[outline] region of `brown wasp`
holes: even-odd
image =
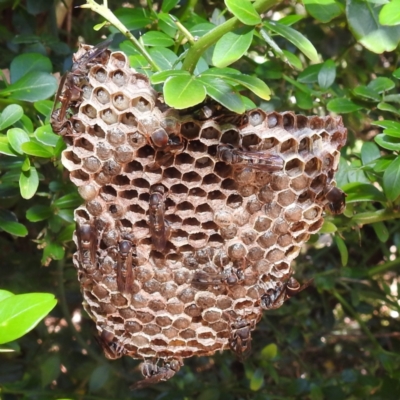
[[[150,189],[149,208],[149,222],[151,235],[153,244],[156,250],[161,252],[165,249],[169,230],[167,223],[164,217],[165,211],[165,191],[163,185],[157,185]]]
[[[239,317],[232,321],[232,317],[226,313],[231,321],[230,328],[230,332],[229,345],[231,350],[236,354],[238,358],[242,361],[250,354],[251,350],[251,332],[255,327],[255,321],[248,321],[241,317]]]
[[[103,330],[100,335],[96,339],[103,349],[105,354],[107,358],[112,360],[117,359],[121,357],[125,354],[125,350],[123,346],[114,341],[115,335],[111,331]]]
[[[163,366],[159,367],[154,363],[147,361],[144,362],[141,367],[142,375],[146,378],[139,381],[130,387],[132,390],[144,388],[153,384],[159,383],[161,381],[166,381],[172,378],[180,369],[183,364],[182,359],[174,359],[170,361],[164,362]]]
[[[78,249],[80,261],[84,268],[95,268],[96,264],[96,252],[98,241],[96,229],[92,225],[88,224],[84,224],[80,225],[78,223],[76,232],[78,244]]]
[[[244,274],[242,268],[237,268],[231,267],[220,273],[210,273],[200,270],[195,272],[192,279],[192,283],[200,287],[212,285],[217,285],[226,284],[230,286],[243,282],[244,278]]]
[[[276,155],[273,155],[265,151],[254,151],[240,150],[228,144],[220,144],[217,149],[217,158],[222,161],[228,164],[244,166],[248,166],[255,169],[269,172],[273,172],[282,170],[284,164],[282,158]]]
[[[132,247],[132,242],[128,240],[123,240],[118,243],[117,264],[117,286],[119,291],[125,293],[132,293],[133,283],[133,268]]]
[[[274,289],[267,290],[265,294],[261,298],[261,307],[266,310],[276,309],[280,307],[284,302],[305,289],[313,283],[313,279],[310,280],[303,285],[299,285],[301,284],[293,277],[289,277],[288,281]]]
[[[72,64],[71,71],[64,74],[61,80],[55,99],[51,116],[51,122],[54,132],[58,133],[63,136],[68,135],[72,135],[72,122],[66,119],[67,110],[74,102],[76,103],[80,98],[81,94],[81,90],[79,86],[81,80],[85,78],[89,68],[94,64],[93,61],[98,57],[102,56],[107,47],[111,43],[112,39],[108,39],[87,51]],[[56,109],[57,104],[60,100],[62,108]]]
[[[344,211],[345,207],[345,199],[347,195],[340,189],[334,186],[330,186],[332,187],[327,187],[324,192],[325,192],[325,197],[327,201],[328,199],[328,206],[331,213],[335,215],[340,214]]]

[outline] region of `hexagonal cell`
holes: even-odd
[[[120,115],[119,119],[121,123],[127,126],[133,127],[137,127],[138,125],[138,121],[135,115],[130,112],[127,112]]]
[[[286,163],[285,168],[286,174],[291,177],[296,177],[302,174],[304,170],[305,166],[303,162],[299,159],[298,158],[294,158],[292,159]]]
[[[127,62],[126,56],[124,53],[120,52],[113,52],[110,57],[109,63],[114,67],[117,68],[124,68]]]
[[[103,129],[97,124],[96,124],[92,126],[88,126],[88,132],[91,136],[95,136],[100,139],[105,138],[105,133]]]
[[[279,141],[275,138],[267,138],[262,141],[260,150],[268,150],[272,149],[277,146],[279,145]]]
[[[311,117],[309,117],[309,125],[312,130],[319,130],[324,128],[325,124],[324,118],[323,117],[313,116]]]
[[[89,104],[85,104],[87,105],[83,105],[80,107],[80,111],[88,117],[92,119],[96,118],[97,116],[97,112],[95,108],[91,105]]]
[[[94,199],[97,195],[97,190],[95,186],[93,185],[86,185],[84,186],[80,186],[78,189],[78,191],[80,195],[85,201],[85,202],[89,202]]]
[[[109,212],[113,219],[118,218],[122,217],[125,214],[126,210],[122,205],[118,204],[111,204],[108,209]]]
[[[321,212],[321,208],[317,206],[314,206],[307,209],[303,212],[303,218],[306,220],[310,220],[310,221],[314,220],[320,216]]]
[[[231,144],[234,146],[238,146],[240,141],[240,136],[238,131],[234,129],[231,129],[226,131],[222,134],[220,142],[222,143],[226,143]]]
[[[107,73],[105,69],[101,66],[96,66],[92,68],[90,73],[98,82],[102,83],[106,82],[107,78]]]
[[[89,152],[93,152],[94,150],[94,145],[88,140],[83,137],[74,140],[74,146],[77,148],[83,149]]]
[[[70,120],[72,123],[73,130],[78,133],[82,133],[85,132],[85,126],[80,119],[76,118],[77,117],[72,117]]]
[[[311,152],[312,148],[312,143],[310,139],[311,138],[305,137],[301,139],[299,145],[299,150],[298,148],[299,153],[303,153],[307,154]]]
[[[176,211],[180,214],[186,214],[193,215],[194,208],[193,204],[187,201],[183,201],[183,202],[178,204],[176,207]]]
[[[107,175],[103,174],[105,173],[101,171],[100,172],[96,174],[94,178],[97,184],[101,186],[105,185],[111,182],[111,177]]]
[[[325,128],[327,131],[331,131],[336,129],[337,127],[338,118],[334,118],[330,116],[327,116],[325,119]]]
[[[102,170],[105,175],[108,176],[113,176],[118,175],[121,171],[121,166],[114,160],[111,159],[104,162]]]
[[[75,170],[70,173],[70,177],[73,182],[78,186],[80,186],[83,184],[84,184],[89,181],[90,177],[88,174],[81,170]]]
[[[244,136],[242,140],[242,146],[244,149],[251,149],[250,145],[251,146],[257,146],[260,144],[261,140],[259,136],[255,134],[250,134],[245,136]],[[248,150],[250,151],[252,150]]]
[[[217,175],[213,174],[209,174],[202,178],[202,186],[209,187],[211,188],[212,187],[219,184],[221,181],[221,180]]]
[[[298,196],[298,202],[300,203],[304,203],[309,200],[313,202],[316,196],[315,192],[311,191],[312,190],[308,190],[302,193]]]
[[[286,112],[284,113],[283,114],[283,125],[284,129],[288,131],[293,131],[295,128],[296,130],[296,117],[294,113],[290,112]]]
[[[342,132],[338,130],[332,134],[331,141],[334,146],[340,145],[339,149],[345,144],[346,140],[346,131]]]
[[[118,186],[126,186],[130,185],[130,180],[127,176],[123,175],[118,175],[113,178],[111,182],[115,185]]]
[[[81,164],[81,160],[77,154],[70,150],[66,150],[62,153],[63,163],[68,165],[69,166],[65,166],[69,169],[71,169],[71,164],[75,165],[73,166],[78,166]]]
[[[104,104],[105,104],[109,103],[110,99],[110,95],[108,91],[104,88],[103,87],[99,87],[95,89],[94,94],[95,98],[97,99],[99,103]]]
[[[290,183],[290,179],[288,176],[284,175],[273,175],[272,179],[270,183],[271,188],[275,191],[278,191],[283,190],[288,188]]]
[[[147,88],[149,85],[149,80],[147,76],[143,74],[137,73],[136,74],[132,74],[130,81],[133,84],[139,88]]]
[[[324,130],[324,131],[321,132],[320,135],[323,141],[325,142],[329,142],[330,138],[330,137],[329,133]]]
[[[192,140],[194,141],[190,141],[188,145],[188,152],[196,158],[198,158],[201,154],[206,153],[207,149],[207,146],[203,143],[202,143],[198,140]]]
[[[137,158],[142,159],[142,162],[147,161],[151,161],[148,159],[154,159],[154,155],[155,151],[154,151],[153,147],[149,146],[143,146],[137,150]]]
[[[170,192],[172,194],[180,195],[184,194],[187,194],[188,190],[189,189],[185,186],[181,184],[177,184],[172,186],[171,185]]]
[[[297,122],[297,129],[301,130],[302,129],[307,128],[309,125],[308,117],[307,117],[303,115],[298,115],[296,116]]]
[[[220,138],[222,133],[219,129],[219,126],[215,124],[209,125],[206,123],[201,130],[200,137],[202,140],[208,144],[213,143],[219,141]]]
[[[300,221],[295,223],[290,227],[290,231],[293,233],[297,233],[304,232],[307,230],[308,226],[309,225],[302,221]]]
[[[122,93],[117,93],[112,95],[112,103],[118,110],[122,111],[128,108],[129,106],[129,98]]]
[[[124,71],[120,69],[118,69],[110,73],[110,77],[113,82],[118,86],[120,87],[126,85],[128,82],[128,78]]]
[[[267,253],[266,258],[269,262],[274,263],[281,261],[285,256],[285,254],[282,250],[278,249],[273,249]]]
[[[321,174],[312,180],[310,187],[312,189],[317,193],[319,192],[325,187],[327,178],[326,177],[326,176]]]
[[[283,125],[283,117],[280,113],[274,112],[272,112],[267,114],[267,124],[270,129],[277,127],[282,127]]]
[[[209,204],[202,204],[198,206],[197,206],[195,210],[195,214],[200,216],[201,218],[204,214],[208,219],[210,214],[211,216],[213,212],[213,210]]]
[[[259,232],[263,232],[268,230],[270,227],[272,223],[271,219],[268,218],[264,216],[258,216],[254,224],[254,229]]]
[[[93,91],[93,87],[91,85],[87,84],[88,85],[83,85],[81,89],[82,91],[82,97],[87,100],[89,100]]]
[[[142,94],[142,95],[132,99],[131,101],[131,105],[132,107],[137,109],[139,112],[144,113],[150,111],[154,108],[154,103],[153,99],[146,95]]]
[[[200,130],[200,126],[197,124],[191,121],[183,123],[182,122],[180,134],[186,138],[190,140],[191,140],[195,139],[199,137]]]
[[[261,124],[262,124],[266,117],[266,115],[264,111],[260,109],[255,109],[257,110],[253,110],[248,113],[248,119],[249,123],[253,126],[257,126]]]
[[[165,169],[163,173],[163,179],[171,180],[175,181],[177,180],[181,180],[182,175],[180,171],[174,167],[170,167],[170,168]]]
[[[284,153],[297,152],[297,142],[296,140],[292,138],[293,139],[289,139],[281,143],[281,145],[280,149],[281,153]]]
[[[227,205],[231,208],[236,209],[242,206],[243,202],[243,197],[238,194],[230,194],[227,200]],[[224,196],[223,196],[224,198],[226,197]]]
[[[311,225],[310,226],[308,232],[311,234],[318,232],[321,228],[324,222],[324,220],[325,219],[321,218]]]
[[[228,191],[237,191],[238,189],[236,181],[234,179],[228,178],[229,179],[224,179],[221,184],[221,188]]]
[[[114,111],[113,109],[109,108],[108,109],[101,111],[100,114],[101,119],[107,124],[109,125],[114,124],[118,122],[118,116]]]
[[[84,159],[83,160],[83,168],[89,173],[93,173],[97,171],[101,168],[101,164],[100,160],[93,156],[91,156]]]
[[[98,142],[96,145],[96,153],[98,157],[102,160],[106,160],[112,157],[113,153],[114,153],[112,149],[108,143],[106,142]]]
[[[318,158],[314,157],[305,164],[305,173],[310,176],[315,176],[315,175],[320,173],[322,165],[321,161]]]
[[[294,203],[296,201],[297,197],[297,195],[289,189],[284,191],[283,191],[278,194],[277,203],[283,207],[289,206],[289,205]]]
[[[217,162],[214,167],[214,172],[219,176],[222,178],[224,178],[228,177],[232,175],[233,170],[232,166],[227,164],[224,162]]]
[[[141,178],[137,178],[137,179],[132,180],[132,183],[133,187],[141,189],[149,189],[150,187],[150,186],[149,182],[145,179]]]

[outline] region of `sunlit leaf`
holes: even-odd
[[[383,178],[383,187],[386,195],[389,200],[393,201],[397,199],[400,195],[400,157],[397,157],[389,166],[384,173]]]
[[[19,183],[21,195],[24,199],[28,199],[32,198],[34,194],[35,194],[39,184],[39,179],[37,171],[35,167],[31,167],[29,171],[22,171],[20,175]]]
[[[206,90],[203,84],[198,80],[191,76],[188,76],[177,76],[167,79],[164,86],[164,95],[166,103],[172,107],[179,109],[182,109],[193,106],[202,102],[205,98],[206,94]]]
[[[389,3],[384,5],[381,10],[379,14],[379,20],[380,24],[385,25],[399,25],[400,23],[400,0],[391,0]]]
[[[322,90],[323,89],[327,89],[334,83],[336,76],[336,66],[333,60],[326,60],[322,65],[318,73],[318,83]]]
[[[340,15],[343,11],[342,5],[338,2],[334,0],[303,0],[303,4],[306,6],[306,11],[316,19],[324,23],[328,22]]]
[[[241,21],[244,25],[255,25],[261,23],[261,18],[255,9],[252,3],[248,0],[225,0],[225,3],[230,12]]]
[[[4,109],[0,115],[0,131],[1,131],[9,127],[22,118],[23,114],[23,110],[21,106],[16,104],[11,104],[4,108]]]

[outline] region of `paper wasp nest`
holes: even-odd
[[[66,77],[61,99],[62,108],[53,112],[52,124],[55,131],[63,135],[68,145],[62,156],[62,163],[70,171],[70,175],[85,203],[75,211],[77,228],[74,239],[78,249],[73,260],[78,272],[86,310],[94,321],[107,357],[116,358],[126,355],[146,361],[143,368],[146,384],[170,378],[177,371],[186,357],[208,355],[230,347],[241,358],[250,350],[251,334],[265,309],[277,308],[301,287],[292,276],[291,261],[298,255],[302,244],[322,227],[324,208],[330,208],[333,213],[342,212],[345,194],[335,187],[334,175],[339,163],[339,151],[346,141],[346,131],[339,117],[308,117],[291,113],[265,112],[257,108],[236,119],[232,114],[203,119],[171,109],[165,105],[150,85],[147,77],[132,70],[124,53],[83,46],[75,57],[74,68]],[[72,116],[65,113],[70,107]],[[163,360],[158,366],[153,362]]]

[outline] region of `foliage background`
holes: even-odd
[[[280,309],[266,313],[253,335],[253,353],[242,365],[228,352],[208,358],[191,358],[171,381],[134,393],[127,387],[139,378],[138,362],[127,358],[115,361],[106,360],[95,340],[93,324],[82,311],[79,287],[70,257],[72,252],[73,210],[80,201],[59,161],[62,144],[46,128],[52,103],[49,99],[56,91],[56,81],[51,74],[67,70],[78,41],[95,44],[111,32],[106,26],[95,32],[92,26],[104,20],[90,10],[71,8],[71,2],[0,0],[0,44],[1,48],[0,125],[0,242],[1,288],[14,293],[43,292],[54,293],[59,302],[55,309],[29,334],[2,347],[16,351],[0,353],[0,396],[3,400],[26,399],[136,399],[142,398],[215,400],[220,399],[398,399],[400,394],[398,268],[400,168],[399,79],[400,1],[306,1],[302,4],[294,1],[270,2],[273,8],[264,15],[264,20],[287,18],[284,22],[306,36],[317,49],[319,62],[309,61],[290,40],[265,27],[277,46],[275,50],[259,36],[254,36],[250,49],[232,66],[249,75],[257,75],[271,88],[271,101],[262,101],[248,92],[249,98],[264,109],[323,115],[327,111],[342,113],[349,132],[348,145],[343,149],[338,184],[348,193],[346,214],[339,217],[328,216],[322,232],[313,238],[295,262],[296,277],[303,282],[314,276],[315,285],[289,301]],[[231,17],[231,13],[219,14],[226,7],[222,1],[208,2],[188,0],[169,10],[188,28],[208,21],[218,24]],[[131,8],[122,8],[123,1],[110,1],[109,7],[129,25]],[[137,38],[148,30],[162,29],[154,17],[152,22],[132,31]],[[147,9],[151,2],[131,1],[137,9]],[[171,50],[182,53],[182,46],[171,46]],[[178,1],[164,1],[163,6],[176,5]],[[154,2],[155,12],[160,12],[161,2]],[[393,8],[381,13],[383,4]],[[139,62],[133,51],[131,61]]]

